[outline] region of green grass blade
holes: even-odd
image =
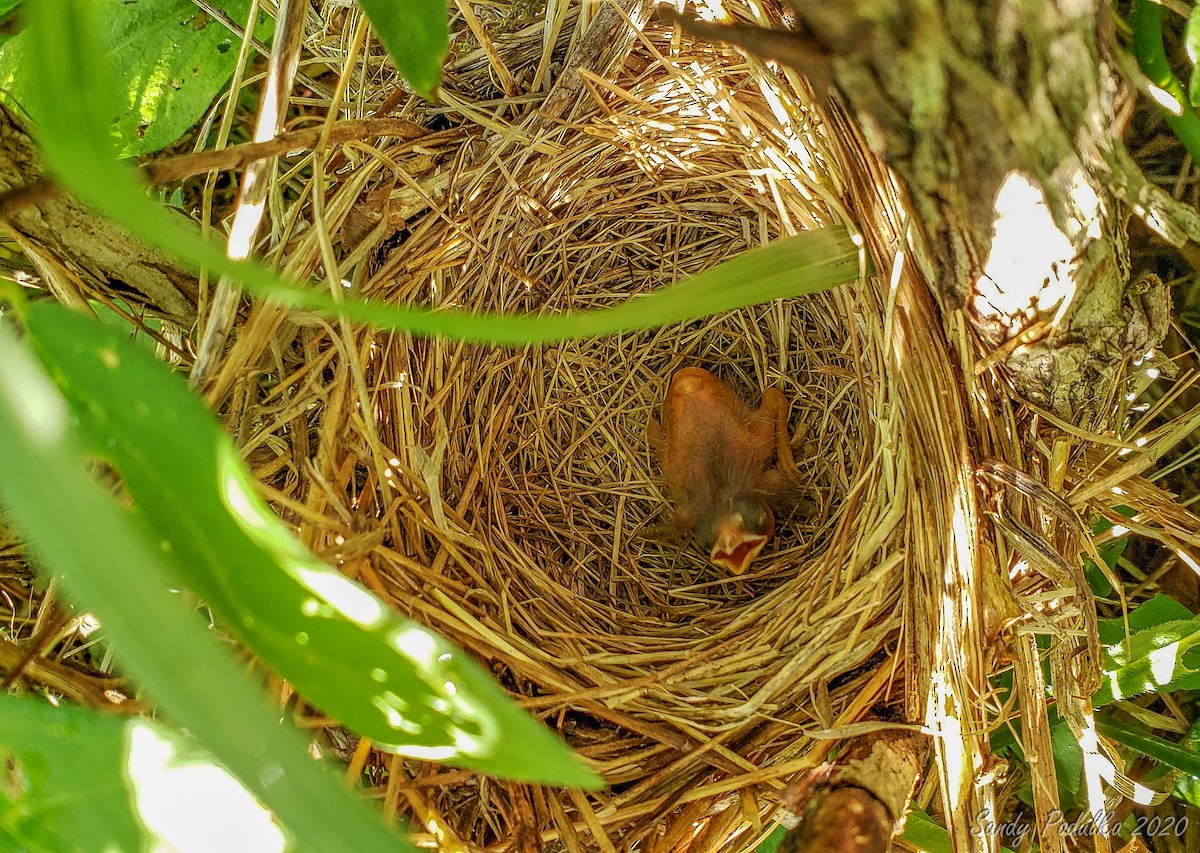
[[[168,578],[156,542],[138,520],[99,489],[86,472],[84,451],[75,438],[67,405],[54,386],[6,325],[0,324],[0,491],[10,516],[31,542],[35,554],[47,571],[61,574],[67,592],[100,619],[122,663],[174,721],[187,728],[307,844],[317,850],[414,850],[380,823],[378,816],[307,756],[305,742],[294,730],[280,726],[262,691],[247,681],[242,669],[179,596],[168,592]]]
[[[148,241],[173,252],[197,267],[205,266],[228,275],[254,293],[271,296],[290,306],[320,311],[420,335],[442,335],[485,343],[521,345],[604,335],[680,322],[771,300],[826,290],[857,278],[860,253],[844,227],[802,233],[745,254],[689,280],[610,309],[555,315],[496,315],[397,307],[351,300],[338,304],[326,293],[287,282],[258,262],[231,262],[218,244],[202,239],[195,230],[168,217],[163,210],[149,200],[131,169],[115,160],[107,128],[112,92],[93,32],[92,5],[84,0],[34,0],[29,6],[30,63],[34,73],[31,95],[44,117],[39,135],[53,174],[84,201]]]
[[[176,581],[204,599],[231,631],[316,706],[382,747],[416,758],[446,761],[497,775],[548,783],[596,787],[600,782],[546,728],[523,713],[475,663],[432,631],[398,616],[375,595],[326,565],[300,544],[257,494],[253,480],[229,439],[197,396],[163,364],[113,329],[51,302],[31,306],[26,320],[35,349],[62,389],[91,452],[116,469],[142,518],[178,568]]]
[[[1095,718],[1096,727],[1099,732],[1119,743],[1169,766],[1193,776],[1200,776],[1200,755],[1189,748],[1172,742],[1149,732],[1138,726],[1132,726],[1115,720],[1106,714],[1097,714]]]

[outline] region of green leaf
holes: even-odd
[[[284,849],[285,835],[250,793],[190,740],[155,723],[1,695],[0,700],[0,755],[5,765],[0,785],[0,844],[6,850],[128,851],[165,847],[172,849],[249,849],[272,852]]]
[[[97,34],[102,46],[105,75],[89,82],[93,86],[108,86],[116,96],[110,104],[109,131],[117,141],[117,156],[134,156],[162,149],[180,138],[206,111],[233,73],[240,43],[228,29],[199,10],[191,0],[89,0],[100,23]],[[36,49],[29,32],[22,32],[0,47],[0,85],[15,102],[30,108],[35,121],[45,120],[44,107],[34,108],[30,93],[37,64],[30,63],[30,52]],[[249,3],[240,0],[227,4],[244,22]]]
[[[1194,618],[1194,614],[1183,605],[1166,595],[1158,593],[1128,613],[1129,630],[1134,631],[1154,628],[1167,623],[1188,620]],[[1125,621],[1119,618],[1099,619],[1098,632],[1101,641],[1108,644],[1118,644],[1125,638]]]
[[[1092,701],[1096,707],[1121,699],[1152,691],[1165,691],[1200,688],[1200,620],[1188,619],[1158,623],[1134,632],[1127,642],[1119,642],[1106,647],[1102,684]]]
[[[478,666],[436,634],[399,616],[367,590],[332,569],[302,546],[257,494],[255,484],[228,437],[184,382],[125,336],[50,302],[31,306],[26,320],[34,347],[62,389],[91,452],[115,467],[139,514],[177,568],[176,582],[203,598],[233,633],[315,705],[382,747],[412,757],[450,762],[503,776],[556,784],[595,786],[600,782],[543,726],[526,716]]]
[[[1167,765],[1192,775],[1200,775],[1200,756],[1187,745],[1177,744],[1153,734],[1138,726],[1116,721],[1107,714],[1097,714],[1095,718],[1097,730],[1108,737],[1132,749]]]
[[[234,262],[225,257],[224,249],[173,219],[149,199],[129,168],[115,161],[106,128],[110,112],[105,103],[112,93],[97,84],[106,68],[95,44],[91,5],[85,0],[38,0],[29,6],[29,35],[36,49],[28,57],[35,72],[30,89],[42,117],[42,144],[54,175],[86,202],[140,236],[194,264],[227,274],[253,292],[269,295],[293,307],[315,309],[388,328],[424,335],[442,334],[471,341],[519,345],[605,335],[685,321],[762,302],[826,290],[859,277],[859,250],[843,227],[806,232],[747,253],[687,281],[609,309],[560,315],[494,315],[397,307],[355,301],[337,302],[328,294],[289,283],[257,262]]]
[[[927,853],[952,853],[953,847],[948,832],[917,806],[911,804],[901,838],[910,844]],[[972,827],[971,832],[993,834],[999,832],[1001,836],[1019,842],[1019,838],[1012,837],[1018,831],[1033,832],[1032,827],[997,825],[989,825],[982,816],[978,827]],[[1000,847],[1001,853],[1014,853],[1007,847]]]
[[[1085,576],[1094,594],[1099,597],[1106,597],[1112,593],[1112,586],[1104,572],[1089,558],[1084,558]],[[1097,550],[1108,569],[1114,569],[1130,540],[1129,536],[1123,536],[1108,543]],[[1093,526],[1092,531],[1096,536],[1110,529],[1115,525],[1110,521],[1101,517]],[[1129,517],[1134,516],[1134,511],[1124,506],[1114,508]]]
[[[1182,85],[1173,72],[1164,50],[1162,26],[1162,6],[1154,0],[1133,0],[1130,11],[1130,26],[1133,33],[1132,50],[1143,72],[1156,89],[1164,120],[1183,144],[1194,160],[1200,163],[1200,118],[1192,108],[1190,98],[1184,93]]]
[[[1193,67],[1189,79],[1189,100],[1192,106],[1200,106],[1197,99],[1200,98],[1200,7],[1193,6],[1185,27],[1184,40],[1184,47]]]
[[[1075,802],[1083,776],[1083,752],[1077,739],[1065,721],[1057,718],[1050,728],[1051,745],[1054,758],[1060,803],[1067,805]]]
[[[755,853],[776,853],[788,832],[788,828],[780,824],[755,848]]]
[[[46,571],[60,574],[67,592],[99,618],[124,668],[175,722],[187,729],[268,806],[309,848],[320,850],[411,850],[415,849],[384,828],[376,815],[306,754],[306,742],[294,729],[278,724],[278,711],[269,708],[262,689],[252,684],[227,648],[221,646],[181,597],[168,591],[169,576],[156,543],[142,524],[98,487],[87,472],[84,452],[75,436],[65,400],[5,324],[0,324],[0,490],[8,516],[28,538],[34,555]]]
[[[378,37],[392,58],[401,74],[417,93],[430,100],[440,81],[441,69],[449,48],[449,33],[446,0],[359,0],[359,6],[368,17]]]
[[[1175,783],[1173,793],[1177,796],[1194,806],[1200,807],[1200,774],[1182,773]],[[1200,720],[1196,720],[1189,728],[1179,743],[1180,747],[1195,755],[1200,755]]]

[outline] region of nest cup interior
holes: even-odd
[[[861,689],[863,663],[895,640],[901,562],[878,550],[898,521],[883,370],[883,344],[862,317],[881,310],[875,296],[853,286],[654,330],[540,347],[500,348],[376,333],[362,362],[380,440],[409,474],[407,512],[384,511],[391,542],[371,552],[374,568],[395,605],[469,649],[597,765],[621,798],[662,797],[639,781],[668,764],[679,784],[702,784],[715,767],[695,739],[736,729],[746,771],[802,755],[801,728],[831,723]],[[576,110],[557,123],[531,112],[523,123],[481,127],[468,116],[419,146],[399,143],[383,152],[400,177],[360,166],[368,197],[382,202],[379,222],[350,230],[373,261],[362,290],[369,298],[485,311],[556,312],[602,308],[683,279],[785,234],[836,222],[837,184],[797,79],[766,73],[729,50],[679,41],[670,28],[648,25],[615,83],[588,75]],[[794,456],[804,478],[797,510],[779,513],[774,539],[742,577],[713,566],[695,543],[662,536],[672,510],[647,435],[674,371],[690,364],[710,369],[755,408],[765,387],[778,387],[789,401]],[[505,836],[494,828],[474,834],[477,843]],[[446,790],[440,805],[453,813],[456,794]],[[563,799],[572,814],[582,802]]]
[[[716,318],[597,340],[515,350],[393,338],[371,365],[375,383],[398,385],[381,396],[381,418],[395,435],[391,447],[424,447],[414,469],[433,451],[440,462],[433,497],[454,511],[435,529],[422,529],[410,554],[432,558],[436,580],[480,619],[526,641],[529,653],[575,671],[561,686],[619,686],[625,678],[646,676],[647,654],[664,665],[728,642],[761,656],[793,646],[799,626],[830,605],[842,609],[861,570],[848,555],[862,530],[847,508],[870,492],[877,434],[870,409],[875,359],[851,322],[855,299],[840,290],[746,309]],[[572,120],[539,147],[464,134],[440,197],[423,216],[407,219],[405,240],[376,247],[377,271],[367,288],[371,296],[487,310],[556,311],[596,309],[665,286],[795,229],[833,220],[816,188],[820,165],[802,100],[786,79],[753,78],[742,58],[714,47],[690,47],[704,62],[689,73],[652,55],[653,43],[669,48],[670,31],[650,29],[630,64],[643,70],[608,91],[596,87]],[[694,544],[662,537],[671,510],[646,435],[674,371],[689,364],[710,368],[755,407],[765,386],[778,387],[790,401],[795,456],[805,478],[801,512],[783,512],[772,542],[746,575],[736,578],[711,565]],[[755,691],[753,683],[691,684],[678,672],[672,684],[645,690],[634,704],[676,706],[682,689],[691,715],[709,704],[717,712],[742,705]],[[855,653],[839,663],[832,647],[823,653],[841,672],[863,660],[861,626]],[[458,625],[458,638],[487,656],[474,627]],[[747,671],[748,681],[761,683],[771,666],[759,662]],[[412,576],[405,585],[428,592],[424,582]]]

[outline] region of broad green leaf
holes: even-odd
[[[423,97],[431,99],[440,81],[441,71],[449,46],[448,10],[445,0],[359,0],[359,6],[368,17],[377,35],[407,82]]]
[[[107,76],[92,81],[92,85],[109,85],[114,93],[109,121],[119,157],[134,156],[162,149],[178,139],[206,112],[235,69],[239,42],[227,28],[198,9],[191,0],[88,0],[94,8]],[[36,67],[29,61],[34,42],[26,31],[7,41],[0,50],[0,85],[16,103],[30,107],[35,120],[44,120],[43,109],[31,108],[30,87]],[[236,21],[244,22],[249,7],[247,0],[225,0],[214,5],[226,7]]]
[[[1152,691],[1165,691],[1200,688],[1200,620],[1188,619],[1160,623],[1134,632],[1127,642],[1118,642],[1106,647],[1102,684],[1092,700],[1097,708],[1116,699],[1122,699]]]
[[[100,619],[124,669],[154,698],[165,714],[192,733],[312,850],[414,850],[382,825],[376,815],[306,754],[306,742],[294,729],[280,725],[277,711],[269,708],[262,690],[247,679],[241,666],[178,594],[169,592],[170,574],[157,543],[141,520],[117,504],[107,489],[102,491],[92,479],[65,400],[5,323],[0,325],[0,493],[8,517],[27,537],[37,561],[47,571],[60,575],[67,592]]]
[[[90,450],[116,468],[141,517],[178,569],[176,581],[205,600],[233,633],[315,705],[382,747],[419,759],[446,761],[503,776],[557,784],[595,786],[598,782],[545,727],[523,714],[480,667],[436,634],[399,616],[371,593],[327,565],[302,546],[263,501],[230,439],[180,378],[121,334],[51,302],[32,306],[26,320],[34,346],[64,392]]]
[[[860,253],[843,227],[803,233],[745,254],[682,283],[609,309],[558,315],[494,315],[397,307],[354,301],[336,302],[328,294],[287,282],[257,262],[231,262],[216,243],[201,239],[196,230],[167,217],[162,209],[150,201],[130,168],[115,161],[107,130],[111,92],[100,85],[106,71],[94,37],[90,3],[85,0],[37,0],[29,5],[30,64],[35,70],[30,92],[42,115],[41,138],[49,164],[57,177],[83,200],[138,235],[194,264],[225,273],[255,293],[270,295],[290,306],[317,310],[420,335],[440,334],[472,341],[505,344],[547,343],[572,338],[593,337],[681,322],[758,303],[825,290],[858,278]]]
[[[1185,621],[1194,618],[1194,614],[1183,605],[1166,595],[1158,593],[1138,606],[1128,614],[1129,629],[1135,632],[1146,629],[1151,629],[1170,622]],[[1112,645],[1118,644],[1124,639],[1126,627],[1124,619],[1119,618],[1099,619],[1098,634],[1101,642]]]
[[[910,805],[901,839],[928,853],[951,853],[953,848],[948,831],[937,823],[927,814],[915,805]],[[1019,825],[998,824],[981,815],[977,826],[969,828],[971,832],[977,834],[999,835],[1001,839],[1010,843],[1019,843],[1021,836],[1034,832],[1032,825]],[[1007,847],[1000,847],[1001,853],[1014,853]]]
[[[189,740],[157,723],[4,695],[0,697],[0,751],[5,767],[0,793],[0,846],[7,850],[132,851],[166,847],[170,849],[251,849],[265,853],[283,850],[287,839],[268,813],[243,786]]]

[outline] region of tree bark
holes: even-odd
[[[886,853],[890,848],[893,835],[901,828],[914,787],[925,761],[926,744],[924,736],[902,731],[878,734],[861,738],[850,743],[834,765],[817,768],[790,788],[792,810],[802,815],[801,822],[784,837],[777,853]]]
[[[1073,423],[1095,427],[1111,415],[1112,399],[1126,365],[1160,344],[1169,323],[1169,296],[1160,280],[1130,275],[1125,224],[1130,207],[1171,242],[1200,239],[1200,216],[1146,182],[1121,144],[1123,89],[1112,57],[1119,56],[1111,31],[1111,8],[1098,0],[1046,0],[1035,4],[998,0],[845,0],[811,3],[789,0],[797,26],[786,32],[688,22],[689,30],[795,66],[819,88],[829,82],[839,91],[874,150],[896,171],[906,190],[942,312],[962,311],[985,350],[994,351],[1020,395]],[[1062,238],[1017,277],[1002,278],[989,262],[997,223],[997,199],[1015,177],[1040,193],[1044,229]],[[1016,247],[1031,256],[1037,249],[1027,244]]]
[[[195,322],[198,293],[197,275],[182,262],[137,239],[68,196],[61,194],[45,196],[36,207],[27,207],[9,218],[4,224],[36,266],[46,285],[68,304],[81,302],[90,290],[119,298],[188,329]],[[18,118],[8,109],[0,106],[0,192],[18,191],[38,181],[43,173],[32,142]]]

